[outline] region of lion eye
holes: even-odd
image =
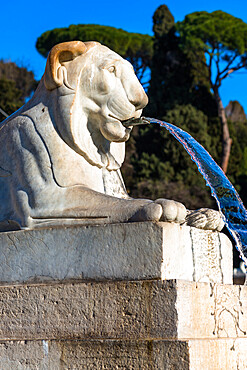
[[[115,66],[110,66],[108,69],[108,70],[110,73],[114,73],[116,70]]]

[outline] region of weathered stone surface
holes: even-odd
[[[117,341],[111,340],[99,341],[68,341],[44,341],[32,341],[18,342],[18,341],[0,344],[0,368],[6,370],[17,370],[50,369],[54,370],[71,369],[93,370],[112,369],[144,369],[184,370],[189,369],[189,352],[188,343],[184,342],[164,341]]]
[[[53,228],[0,233],[0,282],[5,283],[19,283],[36,281],[43,282],[49,280],[93,279],[97,280],[108,279],[124,279],[128,280],[151,279],[179,279],[200,281],[232,283],[232,245],[226,236],[217,232],[205,231],[172,223],[158,223],[145,222],[139,223],[121,224],[59,228]]]
[[[47,370],[77,369],[88,370],[117,369],[148,370],[152,369],[177,370],[197,370],[201,369],[210,370],[222,369],[227,370],[246,370],[246,353],[247,339],[220,339],[218,340],[192,340],[186,341],[152,340],[148,341],[118,340],[106,340],[102,341],[98,340],[88,341],[83,340],[21,341],[12,341],[0,344],[0,368],[6,370],[32,370],[36,369]]]
[[[32,286],[0,287],[0,311],[1,315],[0,328],[0,340],[24,339],[23,340],[80,338],[89,339],[137,339],[141,340],[162,339],[178,339],[182,340],[193,339],[246,338],[247,326],[247,287],[178,281],[148,281],[122,282],[104,282],[42,285]]]
[[[102,282],[29,286],[5,287],[0,287],[0,311],[1,315],[0,328],[0,340],[11,339],[95,338],[123,338],[128,339],[165,337],[166,338],[177,338],[176,285],[173,281],[162,282],[154,281],[141,281],[139,282]]]

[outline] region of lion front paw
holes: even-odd
[[[187,213],[186,207],[181,203],[172,200],[162,199],[158,199],[154,202],[157,204],[161,204],[163,212],[162,213],[160,220],[161,221],[176,222],[181,223],[185,222],[185,218]]]
[[[222,230],[224,226],[224,222],[219,212],[214,210],[205,208],[203,208],[193,211],[187,211],[186,222],[187,226],[192,226],[197,228],[207,230],[220,231]]]
[[[128,221],[164,221],[171,222],[184,223],[187,211],[184,205],[178,202],[172,200],[162,199],[158,199],[153,202],[149,202],[144,205],[139,209],[135,213]]]

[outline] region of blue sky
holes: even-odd
[[[0,58],[14,61],[33,70],[37,79],[42,76],[45,65],[45,59],[36,51],[35,46],[36,39],[44,32],[53,28],[66,27],[71,24],[90,23],[113,26],[119,28],[132,32],[146,33],[152,35],[152,15],[159,5],[166,3],[174,16],[176,21],[184,19],[185,15],[195,11],[205,10],[210,12],[216,10],[222,10],[242,19],[247,23],[247,2],[244,0],[206,0],[186,0],[168,0],[164,2],[154,0],[146,1],[132,0],[120,1],[116,0],[72,1],[59,0],[61,1],[43,0],[42,2],[13,0],[8,2],[5,0],[1,5],[0,39],[1,43]],[[247,71],[234,74],[225,81],[221,89],[221,93],[225,107],[230,100],[238,100],[244,107],[247,113],[247,90],[245,87],[247,83]]]

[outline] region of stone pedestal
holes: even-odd
[[[0,234],[0,241],[2,250],[0,275],[4,282],[0,288],[0,369],[134,369],[206,369],[246,369],[247,357],[247,287],[231,285],[232,268],[231,245],[226,236],[165,223],[136,223],[138,224],[61,228]]]
[[[190,281],[213,282],[232,284],[232,246],[228,238],[223,234],[217,232],[205,231],[172,223],[161,223],[143,222],[141,223],[117,224],[110,225],[52,228],[36,230],[0,233],[0,282],[11,283],[25,283],[34,282],[80,280],[102,280],[106,279],[121,280],[160,279],[182,279]]]

